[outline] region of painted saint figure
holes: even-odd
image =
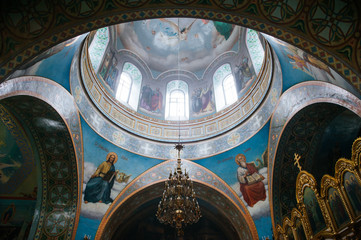
[[[7,224],[11,219],[15,213],[16,210],[14,202],[13,204],[12,202],[4,212],[2,215],[1,222],[1,224]]]
[[[241,62],[238,66],[237,64],[235,70],[235,75],[237,79],[238,84],[239,92],[243,90],[247,85],[249,81],[253,81],[256,76],[254,69],[249,66],[249,61],[247,57],[243,57]]]
[[[111,190],[114,184],[115,179],[119,182],[127,182],[130,176],[123,177],[122,179],[117,179],[118,171],[115,171],[114,165],[117,161],[118,157],[116,153],[111,152],[106,156],[106,161],[100,164],[94,174],[92,175],[87,184],[84,193],[84,202],[86,203],[90,202],[94,203],[98,202],[107,204],[113,202],[113,199],[110,198]]]
[[[211,89],[211,87],[204,89],[203,88],[199,88],[194,90],[192,96],[192,109],[194,113],[208,112],[212,112],[213,111],[213,107],[212,98],[213,93]]]
[[[239,166],[237,170],[237,177],[240,184],[240,190],[246,203],[251,207],[252,207],[260,200],[264,201],[266,198],[266,193],[264,183],[261,181],[265,178],[260,174],[259,174],[257,169],[253,163],[246,163],[246,158],[244,154],[237,154],[235,161]]]

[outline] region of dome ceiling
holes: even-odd
[[[230,145],[219,144],[229,140],[233,148],[233,138],[239,144],[259,130],[270,116],[274,106],[274,99],[279,97],[282,80],[279,76],[278,60],[274,58],[268,45],[261,34],[255,31],[230,24],[200,19],[173,18],[175,19],[154,19],[125,23],[94,31],[88,36],[81,53],[81,78],[83,85],[71,81],[89,96],[92,102],[87,106],[81,103],[89,114],[97,110],[112,123],[121,140],[117,144],[131,151],[127,138],[133,139],[132,135],[162,142],[156,149],[168,148],[169,143],[178,141],[180,136],[183,142],[194,142],[196,149],[202,140],[212,140],[207,146],[216,144],[218,153],[228,149]],[[90,125],[94,118],[90,114],[87,118]],[[250,122],[251,116],[255,116],[259,120]],[[187,158],[198,158],[191,153]],[[245,131],[251,127],[252,131]],[[114,138],[114,132],[110,139]]]
[[[226,23],[202,19],[184,18],[163,18],[159,19],[151,19],[115,25],[116,38],[115,41],[117,50],[127,49],[135,53],[146,62],[150,69],[160,72],[167,71],[171,69],[180,69],[193,72],[202,71],[209,66],[212,61],[225,52],[233,50],[237,52],[239,48],[241,27]]]

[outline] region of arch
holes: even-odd
[[[16,111],[29,129],[36,142],[38,149],[41,166],[42,182],[42,196],[38,196],[41,200],[41,205],[34,239],[61,237],[65,239],[71,239],[75,236],[80,210],[80,195],[82,191],[82,185],[83,169],[82,165],[83,159],[82,141],[80,123],[80,119],[71,95],[63,88],[59,85],[47,79],[39,77],[23,77],[10,80],[0,88],[0,101],[3,105],[11,107],[11,111]],[[69,181],[71,184],[64,186],[64,181]],[[60,226],[55,226],[54,222],[59,221]],[[61,205],[61,210],[56,206]]]
[[[357,49],[361,44],[358,31],[359,25],[358,14],[359,16],[360,3],[356,1],[346,5],[333,3],[329,6],[322,2],[315,2],[306,5],[303,1],[297,1],[297,5],[291,7],[287,4],[275,3],[264,1],[255,3],[247,2],[228,4],[215,1],[199,2],[187,1],[182,3],[170,0],[161,3],[158,1],[140,0],[135,2],[121,3],[117,1],[112,1],[106,4],[100,2],[86,8],[76,8],[70,3],[58,8],[49,3],[48,9],[41,12],[42,19],[48,19],[48,21],[41,20],[38,29],[29,28],[29,19],[33,20],[39,14],[35,4],[29,7],[20,3],[11,5],[5,4],[3,11],[5,21],[2,36],[6,36],[3,42],[9,44],[0,48],[2,56],[0,73],[2,77],[8,76],[12,71],[23,63],[28,61],[36,55],[65,40],[83,33],[106,26],[128,21],[140,20],[149,17],[191,17],[200,16],[209,19],[237,24],[267,33],[292,44],[321,59],[346,78],[358,88],[360,83],[360,54],[352,52],[352,49]],[[323,21],[325,28],[331,32],[327,35],[319,28],[315,29],[311,26],[318,25],[318,21]],[[344,11],[348,12],[344,19],[329,17]],[[12,21],[12,16],[22,16],[25,21]],[[274,14],[275,9],[279,12],[288,12],[280,17]],[[337,26],[337,34],[331,34],[332,26]],[[329,9],[329,11],[319,11],[320,15],[315,15],[316,9]],[[345,29],[340,26],[348,25]],[[7,46],[14,48],[9,50]]]
[[[277,155],[280,151],[281,148],[285,149],[292,144],[288,142],[281,143],[283,135],[288,132],[292,131],[292,129],[286,129],[289,124],[301,116],[300,113],[307,108],[314,107],[313,111],[317,111],[317,104],[327,104],[332,107],[335,111],[328,110],[329,113],[336,114],[345,108],[356,114],[359,118],[361,116],[360,105],[361,107],[361,102],[358,98],[344,90],[332,84],[321,82],[313,81],[299,84],[291,88],[284,93],[281,98],[272,117],[271,121],[269,141],[269,174],[271,185],[269,192],[271,204],[271,213],[273,224],[278,223],[275,221],[280,221],[279,212],[279,208],[276,209],[277,205],[275,205],[274,201],[282,201],[276,193],[280,191],[277,187],[275,176],[280,176],[273,174],[278,160]],[[289,166],[287,172],[298,171],[293,165],[293,152],[292,155],[288,155],[283,157]],[[320,139],[309,139],[314,142],[310,145],[314,150],[315,143],[319,143]],[[324,129],[328,120],[327,119],[326,115],[322,116],[325,120],[322,129]],[[290,193],[289,195],[291,200],[294,200],[294,194]],[[305,129],[312,131],[307,126]],[[313,132],[310,136],[316,136]],[[297,95],[297,99],[292,97]],[[320,110],[317,114],[322,114]]]
[[[235,226],[247,226],[235,230],[240,231],[244,230],[250,233],[245,233],[239,232],[240,235],[244,234],[253,239],[258,239],[256,227],[246,207],[236,194],[226,183],[213,173],[201,166],[193,162],[185,160],[182,160],[182,165],[187,171],[195,185],[198,184],[204,189],[205,188],[213,192],[215,197],[223,200],[214,200],[220,203],[224,201],[228,203],[229,209],[233,209],[229,213]],[[95,239],[103,239],[105,236],[110,237],[111,233],[109,227],[112,223],[111,219],[117,214],[120,214],[118,208],[139,192],[155,184],[162,183],[168,178],[169,172],[173,169],[176,164],[176,160],[169,160],[155,166],[136,178],[126,186],[114,201],[105,214],[101,222]],[[212,194],[207,194],[207,191],[202,191],[200,190],[195,194],[202,199],[207,200],[207,198],[212,199]],[[158,187],[156,191],[147,191],[148,194],[153,194],[151,198],[155,198],[161,196],[163,187]]]

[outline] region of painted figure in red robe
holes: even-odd
[[[240,190],[246,203],[251,207],[252,207],[260,200],[264,201],[266,198],[266,193],[264,184],[262,181],[264,178],[258,171],[253,162],[249,163],[246,162],[246,158],[244,154],[238,154],[235,159],[235,161],[239,166],[237,170],[237,177],[240,184]]]

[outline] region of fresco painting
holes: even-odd
[[[235,65],[234,73],[235,77],[236,86],[238,90],[238,96],[240,97],[244,95],[244,94],[255,81],[257,77],[256,73],[252,64],[249,60],[248,56],[241,56],[238,64]]]
[[[313,234],[316,234],[323,230],[326,226],[320,207],[317,199],[315,194],[311,188],[307,187],[306,187],[303,194],[304,196],[304,202],[308,217],[311,227]]]
[[[213,89],[213,85],[204,88],[200,87],[196,89],[194,89],[191,97],[191,101],[192,117],[201,116],[207,115],[212,113],[215,111],[215,107]]]
[[[112,61],[112,65],[109,68],[108,73],[106,77],[105,83],[109,86],[110,89],[116,89],[117,84],[118,80],[117,81],[119,71],[117,67],[117,62],[116,58],[113,57],[111,63]]]
[[[342,225],[350,220],[348,216],[347,212],[344,205],[338,192],[335,188],[330,188],[328,191],[328,196],[327,196],[330,208],[335,220],[337,227],[341,227]]]
[[[328,82],[334,84],[347,90],[354,94],[356,96],[360,96],[360,93],[337,73],[332,69],[318,59],[307,53],[291,45],[266,34],[262,34],[269,42],[273,48],[277,55],[281,64],[283,78],[288,80],[283,82],[283,91],[285,91],[292,86],[304,81],[317,80]]]
[[[31,146],[31,143],[20,124],[4,107],[0,106],[0,113],[2,117],[0,123],[0,191],[0,197],[23,199],[36,199],[37,189],[37,170],[35,166],[35,161]]]
[[[233,189],[247,208],[253,219],[257,228],[259,239],[272,237],[272,228],[265,228],[265,226],[271,226],[270,208],[269,204],[268,189],[268,154],[267,150],[269,131],[269,122],[264,127],[249,140],[241,145],[223,153],[205,159],[197,160],[195,162],[205,167],[219,176]],[[240,167],[241,164],[246,166],[244,167]]]
[[[100,70],[98,70],[98,73],[101,77],[101,79],[105,79],[106,77],[107,71],[109,67],[109,65],[111,58],[111,54],[108,52],[104,55],[103,62],[100,68]]]
[[[214,60],[214,55],[218,55],[221,52],[230,51],[238,42],[239,38],[240,28],[231,24],[202,19],[184,18],[161,18],[159,19],[151,19],[116,25],[117,39],[117,46],[119,51],[123,48],[134,52],[148,64],[153,70],[162,72],[171,69],[181,68],[190,71],[198,71],[204,68]],[[198,60],[202,57],[201,61]]]
[[[34,75],[43,77],[51,79],[58,83],[68,90],[70,90],[69,81],[69,73],[71,62],[73,58],[74,54],[84,38],[85,38],[86,34],[84,34],[76,37],[63,42],[47,50],[43,53],[36,57],[27,64],[24,65],[21,69],[14,72],[9,78],[13,78],[25,75],[30,76]]]
[[[31,224],[33,220],[34,213],[36,202],[36,200],[25,200],[5,199],[1,199],[0,208],[1,219],[0,228],[0,239],[27,239],[30,232]]]
[[[361,187],[360,183],[353,173],[347,171],[344,175],[344,179],[343,184],[349,200],[356,215],[360,215],[361,213]]]
[[[335,73],[325,64],[321,61],[309,54],[303,51],[298,48],[279,40],[272,37],[266,36],[267,39],[272,43],[278,45],[277,49],[281,48],[282,55],[287,58],[289,63],[291,64],[293,69],[301,70],[302,71],[313,78],[315,80],[325,80],[330,82],[335,80]]]
[[[256,167],[254,162],[248,163],[246,162],[246,158],[244,154],[237,154],[235,161],[239,166],[237,170],[237,177],[240,184],[240,190],[242,194],[244,200],[251,208],[259,201],[264,201],[266,198],[266,193],[264,183],[262,182],[265,178],[259,173]]]
[[[124,172],[119,173],[119,170],[115,170],[114,164],[117,162],[118,158],[117,154],[113,152],[109,152],[106,158],[106,161],[100,164],[97,169],[91,177],[87,183],[86,188],[84,192],[84,203],[92,202],[94,203],[98,202],[107,204],[113,202],[113,199],[110,198],[111,190],[113,186],[115,181],[122,183],[126,183],[129,181],[130,175],[126,175]]]
[[[79,222],[79,226],[77,232],[76,239],[83,239],[85,235],[92,236],[93,239],[103,216],[113,201],[131,181],[145,171],[157,164],[161,163],[161,160],[146,158],[129,152],[117,147],[105,140],[93,131],[86,122],[82,119],[84,145],[88,146],[92,146],[85,149],[84,154],[84,168],[83,191],[82,202]]]
[[[140,110],[145,112],[149,114],[152,114],[157,116],[161,116],[163,113],[163,95],[160,90],[159,88],[152,88],[148,85],[144,85],[141,90],[140,103],[139,108],[140,106]]]

